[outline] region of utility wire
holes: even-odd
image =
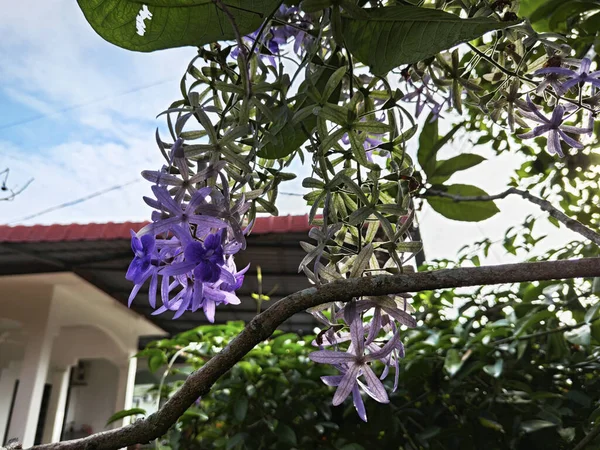
[[[125,183],[101,190],[80,198],[67,202],[57,205],[35,213],[12,221],[7,223],[9,225],[19,222],[26,221],[54,211],[62,209],[82,203],[86,201],[100,196],[113,191],[119,190],[125,187],[138,182],[142,180],[138,178]]]
[[[49,117],[55,116],[64,113],[108,100],[114,99],[126,95],[168,83],[173,81],[173,79],[167,79],[169,80],[164,80],[125,91],[112,96],[93,99],[83,103],[70,105],[50,113],[42,114],[0,125],[0,130],[3,130],[22,125]]]

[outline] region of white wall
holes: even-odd
[[[115,401],[117,393],[118,373],[117,367],[107,360],[101,359],[87,360],[87,371],[86,375],[87,385],[83,386],[72,386],[69,401],[68,414],[65,420],[65,430],[69,428],[72,422],[76,431],[81,429],[81,425],[90,425],[93,433],[107,429],[105,425],[109,417],[115,413]]]

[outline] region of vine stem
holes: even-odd
[[[373,296],[472,286],[600,276],[600,258],[585,258],[581,259],[520,263],[503,265],[448,269],[408,274],[374,276],[339,280],[317,287],[308,288],[290,295],[279,301],[254,318],[235,339],[197,371],[191,374],[179,390],[154,414],[121,428],[105,431],[80,439],[31,447],[36,450],[114,450],[140,443],[144,444],[164,435],[197,398],[207,394],[214,383],[258,344],[270,337],[281,324],[295,314],[315,306],[336,302],[347,302],[354,298],[366,295]]]
[[[455,195],[442,191],[434,189],[429,189],[419,195],[422,197],[440,197],[452,199],[456,202],[481,201],[491,201],[499,199],[503,199],[512,194],[518,195],[534,204],[538,205],[541,209],[573,231],[588,239],[600,247],[600,234],[589,228],[580,222],[568,216],[556,208],[548,201],[535,196],[526,191],[515,188],[510,188],[505,191],[496,195],[466,196]]]

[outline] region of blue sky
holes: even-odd
[[[74,0],[23,0],[4,7],[0,20],[0,54],[4,57],[0,69],[0,169],[10,167],[9,184],[15,187],[34,177],[34,182],[13,201],[0,203],[0,224],[71,223],[141,220],[148,219],[148,210],[140,198],[149,192],[148,184],[139,177],[141,170],[158,168],[163,163],[154,142],[154,130],[161,122],[154,117],[179,97],[179,79],[195,52],[193,47],[145,54],[126,51],[105,42],[89,27]],[[487,221],[476,224],[465,224],[444,219],[426,206],[420,214],[427,251],[432,256],[452,256],[462,245],[485,236],[498,240],[507,226],[519,225],[527,213],[541,214],[519,199],[509,199],[499,203],[502,213]],[[503,190],[520,158],[508,155],[465,172],[451,181],[475,184],[494,194]],[[134,181],[127,187],[107,193],[85,202],[26,220],[21,219],[53,206],[72,201],[95,192]],[[281,214],[304,214],[307,210],[298,197],[282,197],[279,206]],[[308,172],[306,168],[294,167],[300,177],[281,191],[300,192],[301,177]],[[447,151],[447,157],[470,150],[467,142],[459,140]],[[493,263],[511,259],[501,251],[491,257]],[[569,239],[574,235],[562,233]]]

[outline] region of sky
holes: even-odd
[[[4,56],[0,69],[0,170],[10,168],[8,183],[14,189],[32,179],[32,183],[11,202],[0,202],[0,225],[141,221],[149,219],[149,211],[141,196],[150,194],[150,184],[141,178],[140,173],[143,169],[157,170],[163,162],[154,140],[154,131],[161,122],[155,117],[179,96],[179,81],[195,51],[192,47],[149,53],[134,53],[111,45],[94,33],[74,0],[22,0],[5,6],[0,17],[0,55]],[[520,225],[527,214],[544,215],[535,207],[518,198],[509,198],[498,203],[501,213],[484,222],[468,223],[447,220],[427,206],[418,212],[427,258],[452,258],[463,245],[488,237],[494,241],[502,239],[505,228]],[[503,155],[453,177],[450,181],[477,185],[491,194],[504,190],[513,170],[522,161],[518,155]],[[309,211],[299,196],[281,196],[278,206],[281,214],[304,214]],[[577,237],[570,231],[549,226],[540,227],[539,234],[549,233],[548,248]],[[281,192],[302,193],[301,180],[310,173],[308,168],[297,165],[293,168],[299,178],[282,186]],[[484,149],[472,149],[466,140],[460,139],[444,150],[446,157],[470,151],[492,155]],[[499,247],[488,258],[490,263],[508,262],[516,259]],[[103,193],[85,201],[42,214],[40,212],[99,192]]]

